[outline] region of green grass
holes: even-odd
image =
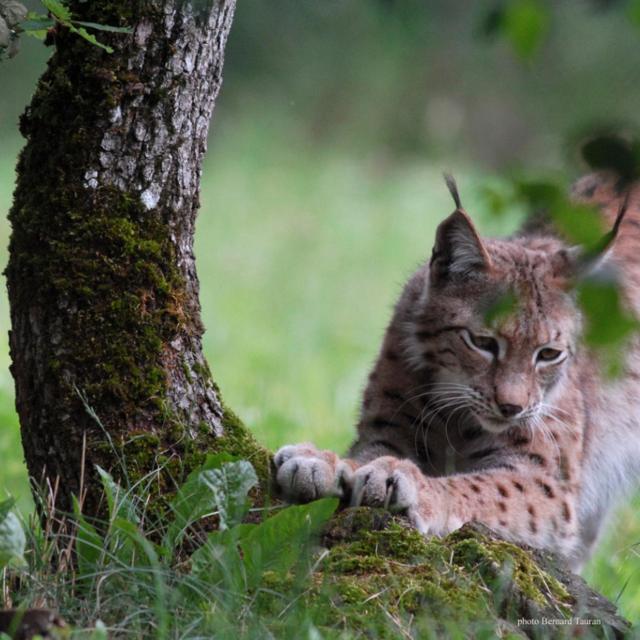
[[[220,384],[226,400],[266,444],[273,449],[285,443],[307,440],[342,452],[351,441],[359,397],[399,290],[416,265],[429,254],[436,224],[453,209],[442,180],[440,166],[416,157],[397,163],[380,156],[310,146],[291,138],[288,131],[258,119],[218,119],[205,172],[196,247],[205,327],[205,348],[215,378]],[[622,611],[633,620],[640,620],[640,562],[633,545],[640,541],[640,520],[631,506],[613,517],[611,531],[587,571],[590,582],[612,599],[619,595]],[[16,496],[24,511],[31,505],[14,410],[6,339],[2,339],[0,357],[0,487]],[[499,222],[471,204],[483,178],[464,167],[455,167],[463,199],[485,233],[508,232],[518,221]],[[10,203],[13,163],[20,141],[12,140],[0,160],[0,209],[6,210]],[[0,298],[0,335],[7,336],[8,315],[4,288]],[[0,261],[6,261],[7,221],[0,220]]]
[[[536,567],[526,551],[467,526],[446,537],[430,540],[383,510],[351,509],[334,514],[339,505],[338,498],[326,498],[302,505],[252,507],[251,523],[245,521],[252,501],[246,498],[259,479],[249,462],[224,455],[209,455],[201,468],[194,470],[160,515],[155,510],[149,490],[161,468],[156,468],[141,482],[117,484],[107,472],[99,471],[109,506],[100,522],[84,517],[77,503],[72,514],[49,513],[42,527],[35,515],[25,524],[12,511],[10,501],[0,504],[0,571],[14,603],[25,607],[53,605],[71,629],[57,637],[93,640],[112,638],[266,638],[423,638],[502,638],[506,620],[513,623],[534,605],[555,616],[569,617],[574,601],[546,561]],[[317,546],[319,532],[328,525],[328,546]],[[544,625],[536,637],[555,637],[554,629]],[[213,532],[207,524],[207,515],[217,514],[218,525]],[[582,616],[598,616],[598,609],[589,608]],[[601,637],[601,633],[582,633],[583,638]]]

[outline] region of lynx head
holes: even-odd
[[[414,366],[430,370],[435,381],[432,393],[434,406],[446,411],[467,411],[487,430],[496,433],[515,425],[536,424],[545,414],[560,417],[553,400],[561,390],[577,350],[581,333],[581,316],[572,287],[582,272],[593,267],[595,259],[588,260],[553,236],[525,236],[508,239],[482,239],[462,207],[453,179],[447,179],[457,208],[438,228],[421,301],[414,310],[409,349]],[[508,313],[491,318],[493,307],[510,295],[514,305]],[[615,234],[610,234],[602,248],[605,252]]]

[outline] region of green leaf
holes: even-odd
[[[20,28],[25,32],[32,31],[45,31],[55,25],[55,20],[48,18],[44,18],[40,20],[28,20],[20,24]]]
[[[578,287],[578,300],[581,308],[586,318],[586,327],[585,340],[588,345],[595,348],[604,361],[610,375],[616,375],[620,373],[623,354],[622,348],[630,334],[640,329],[640,323],[627,312],[622,303],[618,288],[615,283],[591,279],[587,279]]]
[[[108,631],[106,625],[100,619],[96,620],[94,628],[90,631],[89,640],[108,640]]]
[[[127,570],[136,568],[146,570],[150,569],[162,552],[162,547],[155,545],[145,537],[138,524],[124,518],[116,517],[110,523],[108,532],[105,538],[105,543],[107,550],[106,557],[112,562]]]
[[[69,27],[72,15],[70,10],[59,0],[41,0],[43,6],[59,21]]]
[[[239,524],[232,528],[222,531],[214,531],[208,535],[206,543],[194,552],[191,557],[191,572],[193,576],[213,586],[223,584],[225,592],[234,593],[245,591],[247,587],[245,564],[240,551],[240,542],[249,535],[249,533],[259,525],[249,524]]]
[[[103,539],[92,525],[86,520],[81,512],[80,506],[77,498],[73,495],[73,506],[76,524],[77,528],[76,533],[76,551],[78,563],[78,574],[79,578],[83,578],[95,572],[96,568],[99,564],[105,544]]]
[[[638,328],[638,322],[634,319],[623,309],[618,288],[614,283],[598,281],[593,279],[588,279],[579,286],[579,301],[588,321],[585,338],[588,345],[599,347],[604,347],[618,343],[626,338],[630,333]]]
[[[239,542],[246,569],[249,588],[256,587],[264,571],[287,572],[306,555],[313,538],[333,514],[338,506],[338,498],[326,498],[304,505],[290,506],[249,530]]]
[[[49,29],[55,25],[55,20],[45,15],[38,14],[34,12],[29,12],[27,15],[26,20],[20,24],[20,29],[29,36],[43,41],[46,37],[48,29]]]
[[[133,33],[133,29],[130,27],[119,27],[91,22],[80,21],[78,20],[74,20],[71,22],[75,25],[80,25],[85,27],[94,29],[102,31],[118,33]]]
[[[247,496],[250,489],[257,484],[258,480],[252,465],[247,460],[241,460],[237,462],[226,463],[221,469],[204,470],[200,475],[199,480],[209,489],[213,504],[217,507],[219,522],[219,528],[223,530],[239,523],[248,509]]]
[[[519,300],[512,290],[500,295],[498,298],[487,310],[484,315],[484,320],[487,325],[492,325],[497,323],[515,311]]]
[[[486,207],[493,216],[502,217],[508,211],[509,207],[513,200],[513,194],[508,191],[503,185],[491,184],[485,183],[479,189],[479,196],[483,201]]]
[[[17,516],[11,510],[14,504],[14,500],[10,499],[0,503],[0,570],[10,564],[24,564],[24,552],[26,544],[26,537],[21,523]]]
[[[211,490],[207,484],[202,481],[201,476],[203,471],[219,469],[226,463],[235,462],[235,458],[225,452],[217,455],[209,454],[202,465],[191,472],[169,506],[173,513],[174,519],[168,529],[164,543],[167,550],[172,551],[181,541],[185,531],[188,527],[208,513],[215,509],[216,505]],[[241,499],[246,499],[246,493]]]
[[[549,10],[541,0],[512,0],[506,5],[502,22],[502,28],[505,36],[519,57],[524,60],[530,60],[538,50],[547,34],[549,27],[550,19]]]
[[[154,585],[154,607],[158,626],[154,635],[159,638],[168,638],[169,618],[169,611],[167,607],[167,586],[163,574],[163,569],[155,545],[147,539],[133,522],[117,517],[112,524],[114,530],[127,536],[132,544],[142,552],[135,555],[135,566],[149,569]]]
[[[71,22],[67,25],[72,32],[77,34],[90,43],[102,49],[108,53],[113,53],[113,48],[98,41],[94,35],[87,32],[85,28],[81,27],[77,28]]]
[[[46,20],[50,19],[49,15],[47,14],[43,14],[32,11],[29,11],[26,16],[26,20]]]
[[[110,474],[100,467],[96,465],[96,469],[101,479],[107,500],[110,519],[112,521],[116,518],[123,518],[131,522],[138,524],[140,520],[136,507],[131,497],[119,484],[115,482]]]
[[[0,522],[4,519],[14,506],[15,504],[15,499],[10,498],[0,502]]]
[[[337,498],[327,498],[304,505],[290,506],[259,524],[240,524],[230,529],[209,534],[207,542],[191,556],[193,576],[214,585],[223,586],[223,591],[233,593],[256,588],[260,585],[264,571],[286,573],[307,556],[315,536],[339,506]]]
[[[567,199],[556,203],[548,212],[559,231],[567,237],[570,242],[583,246],[588,250],[592,250],[600,245],[603,237],[607,231],[604,226],[602,216],[596,207],[572,202]]]
[[[130,30],[118,27],[111,27],[107,25],[100,25],[96,23],[85,23],[81,21],[73,21],[71,11],[58,0],[42,0],[43,4],[54,17],[61,23],[70,29],[70,31],[78,35],[90,43],[104,50],[109,53],[113,53],[113,48],[98,41],[95,36],[87,31],[85,26],[96,29],[100,29],[104,31],[125,32],[130,32]],[[77,24],[82,26],[75,26]]]
[[[528,204],[529,208],[533,210],[548,210],[555,206],[557,202],[560,202],[566,198],[565,189],[555,182],[550,180],[515,180],[514,185],[516,196]]]
[[[585,247],[588,251],[600,246],[604,235],[610,230],[604,228],[602,217],[597,207],[572,201],[567,194],[568,189],[552,181],[538,180],[529,181],[522,180],[514,182],[516,198],[525,202],[532,213],[544,212],[553,223],[556,229],[565,236],[569,242]]]
[[[47,35],[47,30],[32,30],[24,32],[29,36],[32,37],[41,41],[45,40],[45,39]]]
[[[631,23],[636,27],[640,28],[640,0],[629,0],[627,6],[627,15]]]

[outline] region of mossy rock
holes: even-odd
[[[467,525],[446,537],[426,539],[402,518],[377,510],[361,508],[345,510],[337,514],[325,532],[322,542],[327,554],[321,568],[314,573],[314,588],[306,594],[309,608],[323,612],[324,619],[318,620],[320,630],[333,638],[338,631],[350,637],[489,638],[497,637],[586,637],[605,638],[622,637],[630,631],[629,623],[617,615],[614,605],[588,587],[583,580],[571,572],[554,556],[523,548],[495,537],[487,528],[477,525]]]

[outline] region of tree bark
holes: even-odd
[[[99,34],[116,50],[111,55],[60,27],[52,36],[56,49],[20,124],[27,141],[19,160],[11,220],[10,260],[6,271],[12,320],[10,343],[18,411],[26,460],[32,479],[58,485],[58,506],[69,509],[72,495],[87,487],[89,510],[96,507],[97,494],[81,473],[90,473],[96,463],[115,470],[123,452],[128,456],[125,474],[136,472],[140,478],[157,464],[168,465],[174,473],[185,469],[185,446],[198,453],[235,423],[226,414],[202,352],[198,284],[193,251],[194,225],[199,204],[199,184],[209,125],[222,77],[223,55],[236,0],[183,1],[79,0],[70,4],[76,18],[103,24],[131,26],[132,34]]]

